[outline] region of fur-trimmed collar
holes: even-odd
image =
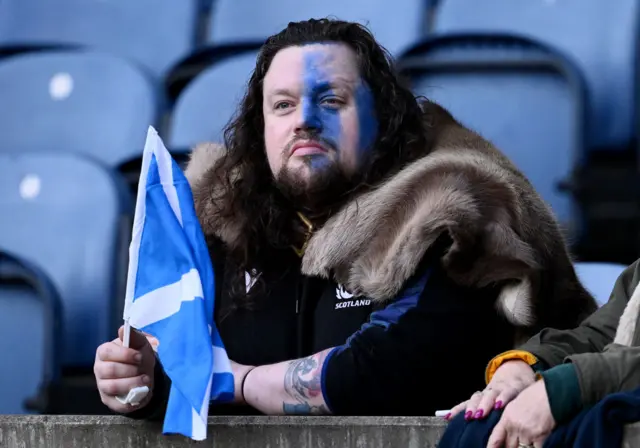
[[[520,326],[534,326],[537,313],[534,296],[540,292],[541,272],[551,271],[558,275],[571,275],[573,270],[559,230],[549,210],[526,180],[505,157],[479,136],[453,122],[439,132],[435,148],[427,155],[413,162],[374,190],[355,198],[336,213],[311,237],[302,261],[302,270],[305,275],[332,278],[354,294],[366,296],[379,302],[393,298],[415,272],[419,262],[441,234],[447,233],[453,242],[441,260],[451,279],[464,286],[481,287],[494,284],[502,285],[502,291],[496,307],[513,323]],[[222,150],[218,145],[204,144],[195,148],[186,169],[186,175],[194,191],[212,191],[213,186],[203,180]],[[207,210],[199,210],[204,232],[216,236],[229,246],[239,238],[239,222],[216,222],[206,219]]]

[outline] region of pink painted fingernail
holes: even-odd
[[[447,413],[449,414],[446,414],[444,418],[445,420],[449,420],[451,416],[451,413]]]
[[[497,401],[495,404],[494,409],[496,409],[497,410],[502,408],[503,402],[501,401]]]
[[[473,415],[472,411],[467,411],[465,414],[465,420],[469,420],[472,416]]]
[[[480,411],[477,411],[474,417],[476,419],[481,419],[483,417],[484,411],[482,410],[478,410]]]

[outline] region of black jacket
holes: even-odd
[[[256,297],[257,309],[223,312],[229,306],[222,276],[218,274],[219,294],[216,321],[230,359],[246,365],[263,365],[305,357],[326,349],[335,347],[326,358],[322,376],[322,390],[329,409],[335,414],[362,415],[433,415],[436,409],[447,409],[483,386],[482,379],[486,364],[496,354],[512,347],[513,327],[494,310],[498,288],[470,289],[457,285],[449,279],[439,262],[440,254],[430,253],[397,297],[382,306],[365,297],[352,296],[344,287],[331,281],[305,276],[293,268],[263,297]],[[151,403],[130,416],[141,418],[163,415],[170,384],[158,363],[154,396]],[[229,405],[211,405],[210,414],[256,413],[254,409]]]

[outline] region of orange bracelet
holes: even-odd
[[[506,362],[510,360],[520,360],[525,362],[532,367],[538,362],[538,358],[529,352],[518,350],[511,350],[502,353],[493,358],[488,364],[485,373],[485,382],[488,384],[499,367]],[[536,378],[539,379],[539,374],[536,373]]]

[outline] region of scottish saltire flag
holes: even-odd
[[[150,127],[144,149],[132,235],[124,318],[132,327],[156,337],[159,342],[157,353],[166,373],[172,382],[162,433],[182,434],[195,440],[204,440],[206,436],[209,401],[227,402],[233,399],[234,383],[229,360],[213,319],[215,300],[214,272],[205,240],[195,212],[191,189],[181,169],[172,158],[154,128]]]

